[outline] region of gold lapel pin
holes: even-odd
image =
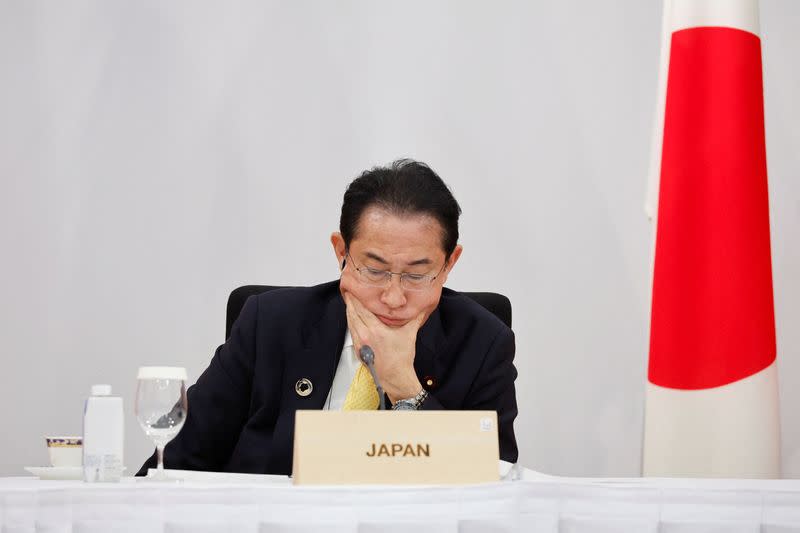
[[[312,393],[313,389],[313,385],[311,381],[306,378],[302,378],[296,382],[295,387],[295,391],[299,396],[303,397],[307,397]]]

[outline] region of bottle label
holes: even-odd
[[[84,479],[88,482],[115,482],[120,480],[122,472],[122,464],[120,458],[114,454],[100,455],[91,454],[84,457]]]

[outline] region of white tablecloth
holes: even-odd
[[[526,470],[522,481],[509,481],[488,485],[452,487],[292,487],[287,480],[266,479],[262,482],[186,482],[179,484],[157,484],[127,479],[118,484],[87,484],[77,481],[43,481],[33,478],[0,478],[0,529],[3,533],[32,532],[86,533],[105,532],[303,532],[326,531],[356,533],[410,531],[414,533],[497,532],[695,532],[800,533],[800,480],[751,481],[741,480],[579,479],[539,476]]]

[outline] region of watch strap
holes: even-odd
[[[418,410],[428,396],[428,392],[423,388],[417,395],[412,398],[403,399],[399,400],[393,405],[392,410],[401,410],[404,408],[409,409]]]

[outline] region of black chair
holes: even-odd
[[[278,286],[249,285],[238,288],[232,291],[229,297],[227,305],[225,339],[229,338],[232,325],[238,317],[248,297],[282,287]],[[467,296],[494,314],[510,328],[512,324],[512,310],[510,300],[505,296],[500,294],[488,292],[462,292]]]

